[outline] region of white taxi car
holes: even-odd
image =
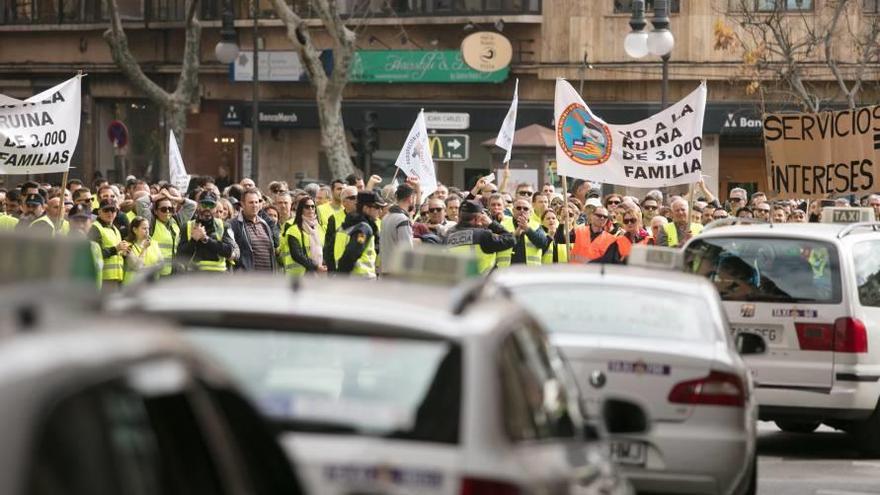
[[[305,279],[293,287],[282,277],[236,276],[217,284],[217,278],[193,277],[168,280],[143,289],[116,309],[142,311],[179,321],[192,342],[227,365],[263,411],[282,431],[282,442],[296,461],[300,477],[310,493],[339,495],[356,493],[461,495],[550,493],[627,494],[632,490],[595,442],[586,442],[576,387],[542,330],[527,313],[508,301],[486,301],[444,288],[399,282],[340,279]]]
[[[735,348],[717,295],[711,284],[700,278],[671,271],[625,266],[551,266],[536,271],[528,268],[510,268],[491,275],[500,290],[531,311],[550,333],[551,340],[573,367],[582,392],[590,401],[598,401],[610,393],[637,397],[645,404],[652,424],[649,433],[610,436],[610,453],[637,490],[654,493],[755,494],[757,472],[755,442],[757,411],[747,370]]]
[[[685,246],[685,270],[706,276],[717,287],[734,333],[745,332],[759,335],[767,342],[767,353],[745,358],[755,379],[761,419],[774,421],[782,430],[792,432],[811,432],[822,423],[852,432],[866,453],[880,455],[880,413],[877,408],[880,395],[880,232],[876,223],[800,223],[711,226]]]

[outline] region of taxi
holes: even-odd
[[[608,452],[637,490],[655,493],[754,494],[757,486],[756,435],[757,409],[747,368],[738,354],[717,294],[710,283],[698,277],[669,270],[679,266],[680,254],[669,248],[635,247],[629,259],[661,258],[664,269],[616,265],[560,265],[536,269],[512,268],[491,275],[498,294],[513,299],[526,308],[546,327],[552,341],[571,365],[588,406],[613,393],[641,399],[650,419],[650,432],[609,436]],[[752,344],[751,352],[761,352],[754,338],[740,338],[739,345]]]
[[[129,318],[106,318],[93,314],[76,314],[66,307],[56,313],[27,304],[12,308],[4,292],[0,306],[0,418],[4,419],[0,435],[0,494],[9,495],[198,493],[204,495],[267,495],[304,493],[292,467],[264,420],[220,369],[194,350],[182,337],[159,322]],[[44,287],[39,291],[44,297],[49,291]]]
[[[591,438],[591,429],[585,428],[575,383],[539,325],[519,307],[507,301],[484,301],[471,296],[471,290],[389,280],[371,281],[343,278],[305,278],[294,283],[277,276],[241,275],[216,284],[217,278],[180,277],[147,286],[116,304],[116,309],[165,316],[181,324],[191,342],[226,365],[281,433],[281,442],[297,463],[299,475],[310,493],[342,495],[356,493],[461,495],[550,493],[629,494],[631,488]],[[625,414],[613,414],[624,430],[638,423],[637,413],[628,424]]]
[[[880,413],[877,408],[880,395],[880,223],[876,223],[871,209],[825,208],[821,223],[727,225],[730,221],[709,224],[702,234],[684,246],[684,270],[705,276],[718,290],[731,325],[730,332],[759,335],[767,344],[767,353],[745,357],[755,379],[761,419],[775,422],[782,431],[810,433],[822,423],[851,432],[866,453],[880,456]]]

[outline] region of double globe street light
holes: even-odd
[[[632,0],[632,15],[629,22],[631,29],[624,41],[624,48],[628,56],[639,59],[648,55],[661,56],[662,67],[661,109],[665,109],[667,104],[668,90],[668,63],[675,41],[673,34],[669,29],[669,0],[654,0],[654,16],[650,19],[654,29],[646,33],[645,0]]]

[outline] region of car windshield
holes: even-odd
[[[512,288],[515,299],[522,304],[552,333],[623,336],[627,337],[672,339],[686,341],[702,341],[714,339],[711,315],[705,301],[690,295],[653,289],[623,286],[576,284],[535,284]],[[669,309],[687,307],[689,311],[669,311]]]
[[[461,351],[456,344],[442,340],[414,339],[328,333],[197,327],[189,329],[186,334],[191,341],[224,364],[240,382],[265,415],[287,430],[375,436],[457,444],[461,387]]]
[[[685,254],[685,266],[687,270],[705,276],[714,283],[722,299],[729,301],[776,302],[787,303],[839,303],[841,299],[840,281],[837,250],[829,243],[809,240],[793,239],[746,237],[698,239],[687,247]]]

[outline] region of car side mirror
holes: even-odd
[[[767,349],[766,343],[762,337],[758,335],[749,333],[738,333],[735,338],[735,344],[737,352],[741,355],[753,355],[765,353]]]
[[[648,432],[650,428],[647,414],[641,406],[628,400],[610,398],[605,400],[602,410],[602,414],[607,431],[612,434],[638,434]]]

